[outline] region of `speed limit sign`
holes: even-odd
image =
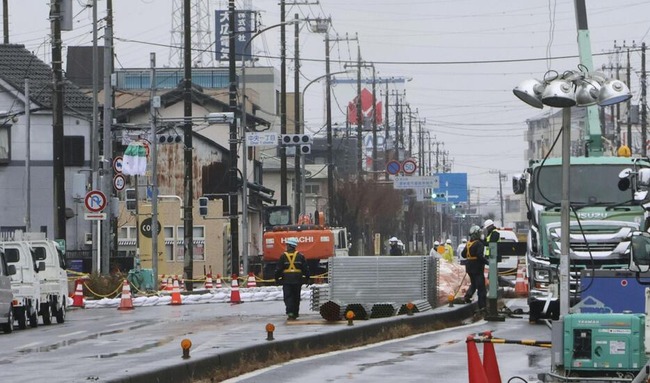
[[[416,162],[411,159],[410,159],[403,161],[402,168],[405,174],[412,174],[416,171],[417,167]]]
[[[122,174],[118,174],[114,176],[113,183],[114,187],[116,191],[121,191],[125,188],[126,184],[126,182],[125,178]]]

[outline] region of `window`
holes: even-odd
[[[0,125],[0,163],[8,163],[10,159],[11,154],[10,147],[10,139],[11,125],[7,124],[2,124],[4,125]]]
[[[320,186],[319,184],[315,184],[305,183],[305,193],[309,195],[320,195]]]
[[[165,247],[164,252],[164,257],[165,261],[174,261],[174,226],[164,226],[163,231]]]
[[[83,166],[85,157],[85,142],[83,136],[64,136],[64,149],[63,153],[65,166]]]

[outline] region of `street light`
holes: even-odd
[[[310,81],[303,89],[300,96],[301,96],[300,102],[301,110],[301,116],[300,125],[303,132],[305,131],[304,116],[304,96],[309,86],[318,81],[324,78],[334,75],[338,74],[349,73],[349,71],[340,71],[331,73],[327,73],[316,78]],[[305,207],[305,183],[303,178],[301,185],[301,206]],[[304,174],[304,158],[301,168],[301,174],[305,175]],[[332,196],[328,194],[328,204],[332,203]],[[326,217],[331,221],[334,217]],[[328,168],[329,170],[329,163]]]
[[[579,71],[567,71],[560,75],[554,71],[549,71],[544,75],[544,82],[532,79],[526,80],[513,89],[513,94],[532,107],[542,109],[544,105],[563,108],[562,123],[562,186],[561,209],[561,249],[563,253],[560,258],[560,316],[569,315],[569,258],[571,253],[570,246],[570,175],[570,152],[571,148],[570,135],[570,124],[571,114],[570,107],[596,105],[607,106],[626,101],[632,97],[630,90],[622,81],[614,79],[608,79],[601,73],[596,72],[592,73],[588,72],[584,66],[580,64]]]
[[[248,150],[246,139],[247,125],[246,98],[246,76],[245,72],[246,68],[244,55],[242,55],[241,69],[242,83],[242,87],[241,114],[243,162],[242,167],[243,178],[242,193],[242,226],[243,246],[242,253],[244,274],[248,274],[248,268],[249,264],[248,255],[248,210],[248,187],[247,162],[248,158],[247,154]],[[242,52],[246,52],[253,39],[268,30],[282,26],[289,25],[299,22],[301,20],[292,20],[286,22],[278,23],[262,29],[253,34],[246,42]]]

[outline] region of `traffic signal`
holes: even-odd
[[[435,199],[442,199],[446,198],[446,193],[432,193],[432,198]]]
[[[130,189],[126,189],[125,194],[126,209],[131,211],[135,211],[137,202],[136,199],[136,189],[132,188]]]
[[[308,145],[312,143],[311,136],[306,134],[282,134],[281,137],[281,143],[284,145]]]
[[[311,145],[300,145],[300,152],[302,155],[306,154],[310,154],[311,152]]]
[[[199,206],[199,214],[204,217],[207,216],[208,212],[208,198],[206,197],[200,197],[198,198]]]
[[[181,143],[183,139],[180,135],[166,135],[162,134],[164,135],[158,135],[158,141],[160,144],[164,144]]]

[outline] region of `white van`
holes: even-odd
[[[13,313],[20,329],[26,329],[28,321],[31,327],[37,327],[41,301],[41,284],[39,278],[38,273],[45,270],[45,265],[44,258],[39,259],[32,253],[31,249],[27,243],[22,241],[15,241],[13,242],[2,242],[2,246],[8,263],[15,266],[16,272],[11,278],[11,285],[14,298]]]
[[[15,274],[16,270],[14,265],[9,265],[6,261],[5,253],[0,252],[0,326],[5,334],[13,332],[14,326],[13,299],[13,294],[11,286],[11,275]]]
[[[56,318],[57,323],[64,323],[66,314],[66,307],[68,292],[68,285],[66,268],[64,255],[55,241],[44,239],[26,241],[35,255],[37,259],[42,259],[45,264],[45,270],[39,272],[38,277],[40,282],[41,296],[41,300],[40,313],[42,317],[43,324],[48,325],[52,323],[52,317]]]

